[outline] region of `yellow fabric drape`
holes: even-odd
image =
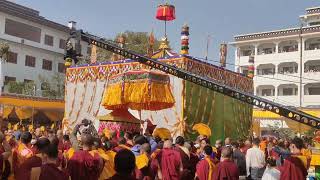
[[[64,102],[62,101],[56,101],[44,100],[40,100],[24,99],[16,97],[10,97],[2,96],[4,97],[0,97],[0,104],[15,106],[31,107],[43,109],[47,108],[48,109],[64,109]]]
[[[135,110],[159,110],[169,108],[173,106],[175,102],[174,98],[171,92],[170,85],[168,84],[152,82],[149,84],[148,80],[143,80],[145,81],[129,82],[124,84],[124,89],[122,83],[118,83],[110,85],[106,88],[102,102],[102,105],[107,109],[112,110],[122,108],[129,108]]]
[[[256,133],[258,136],[260,133],[260,120],[253,120],[252,123],[252,131]]]
[[[147,155],[146,154],[143,154],[136,156],[136,167],[139,169],[141,169],[147,166],[149,162],[149,159]]]
[[[15,112],[20,120],[27,119],[31,117],[32,117],[33,113],[32,109],[30,108],[15,107]]]
[[[296,132],[303,133],[307,132],[312,129],[311,128],[311,127],[308,126],[301,123],[299,123],[295,121],[287,119],[285,121],[288,127]]]
[[[3,118],[8,118],[9,114],[12,112],[13,108],[13,106],[5,106],[3,109]]]
[[[62,120],[64,115],[63,112],[46,111],[43,111],[44,114],[52,121],[57,121]]]

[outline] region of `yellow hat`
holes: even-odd
[[[163,140],[172,138],[171,137],[171,133],[169,129],[165,128],[156,128],[153,132],[153,136],[155,137],[159,137]]]
[[[205,124],[201,123],[198,123],[193,126],[192,130],[196,131],[201,135],[203,135],[209,137],[211,136],[211,130],[209,126]]]

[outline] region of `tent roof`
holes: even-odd
[[[63,112],[65,105],[64,100],[54,99],[39,97],[34,97],[21,95],[9,94],[1,94],[0,99],[0,104],[13,106],[26,107],[32,107],[38,109],[61,109]]]
[[[110,113],[106,115],[96,117],[100,120],[103,121],[121,122],[125,122],[129,123],[140,124],[140,120],[136,118],[126,109],[117,109],[115,110],[114,110]]]

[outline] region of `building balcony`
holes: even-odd
[[[320,103],[320,95],[304,95],[303,98],[303,105],[304,107],[309,106],[319,105]]]
[[[305,50],[303,53],[303,58],[305,61],[308,60],[320,59],[320,49],[315,49],[311,50]]]
[[[299,96],[300,95],[293,95],[289,96],[278,96],[275,101],[276,102],[280,104],[282,104],[288,106],[293,106],[298,107],[300,103]]]

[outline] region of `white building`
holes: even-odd
[[[0,41],[9,43],[10,53],[8,61],[4,63],[0,63],[0,86],[2,87],[2,91],[6,91],[6,84],[10,81],[17,81],[21,82],[26,81],[33,81],[36,85],[37,91],[36,95],[41,95],[41,85],[39,79],[39,75],[49,78],[56,73],[64,75],[65,71],[64,62],[64,53],[65,41],[69,35],[69,28],[66,26],[49,20],[39,15],[39,11],[34,10],[24,6],[19,5],[10,1],[0,0]],[[86,43],[81,43],[82,53],[86,56],[88,46]]]
[[[314,107],[320,105],[320,7],[306,9],[306,15],[300,16],[302,25],[301,27],[248,34],[234,36],[235,42],[231,43],[236,47],[235,58],[236,70],[244,74],[248,73],[248,64],[249,56],[254,56],[255,75],[254,80],[254,93],[259,96],[290,106],[303,107]],[[300,72],[302,76],[300,84]]]

